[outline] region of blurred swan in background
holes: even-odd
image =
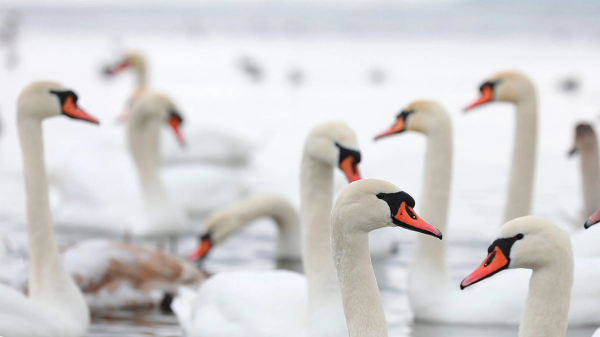
[[[120,242],[113,242],[101,239],[81,241],[65,248],[61,252],[62,262],[65,268],[71,275],[83,293],[86,301],[92,311],[108,309],[129,309],[150,308],[159,305],[165,297],[177,293],[179,285],[196,285],[205,279],[206,275],[196,268],[193,264],[178,257],[147,246]],[[28,292],[28,264],[21,266],[22,270],[9,281],[10,285],[26,293]]]
[[[600,158],[598,148],[598,141],[594,130],[591,124],[585,123],[581,123],[576,126],[575,131],[575,143],[569,154],[571,156],[578,154],[580,158],[581,184],[582,190],[582,199],[584,203],[582,211],[583,215],[582,218],[586,219],[600,207]]]
[[[331,251],[329,218],[333,201],[333,169],[337,166],[344,171],[349,181],[360,180],[357,164],[361,161],[355,134],[344,122],[329,122],[315,126],[306,138],[301,165],[301,209],[303,261],[306,278],[300,274],[282,270],[268,271],[219,273],[202,284],[197,292],[184,288],[171,305],[187,335],[195,337],[204,336],[319,336],[348,336],[342,305],[341,294]]]
[[[62,263],[54,234],[50,211],[48,192],[48,184],[45,170],[42,122],[45,118],[62,115],[95,123],[99,122],[87,114],[77,106],[77,94],[54,82],[34,82],[21,91],[17,104],[17,124],[22,152],[26,194],[30,261],[29,298],[9,287],[0,285],[0,335],[15,337],[55,336],[59,337],[81,337],[86,334],[90,323],[90,314],[83,295]]]
[[[416,320],[426,322],[481,325],[518,325],[523,311],[523,299],[527,293],[527,272],[506,273],[466,292],[462,292],[452,284],[446,260],[446,244],[423,236],[418,236],[410,267],[408,290],[410,303]],[[379,138],[410,130],[421,132],[427,135],[428,140],[424,174],[422,207],[420,213],[431,216],[431,220],[425,218],[447,235],[447,219],[452,167],[453,139],[450,119],[445,109],[440,105],[432,101],[417,101],[407,106],[397,118],[397,122],[388,130],[378,136]],[[571,309],[570,324],[581,326],[600,323],[600,289],[590,286],[590,282],[600,273],[600,259],[581,258],[576,261],[575,280]],[[508,291],[516,293],[516,296],[505,296]]]
[[[212,248],[256,219],[262,217],[269,217],[275,222],[278,230],[275,255],[277,262],[277,269],[290,269],[285,266],[301,265],[300,222],[298,214],[295,208],[288,199],[280,195],[271,193],[257,193],[233,204],[212,212],[204,224],[204,233],[200,238],[199,245],[189,258],[196,260],[204,258]],[[302,272],[301,268],[292,268],[293,271]]]
[[[154,238],[175,237],[188,230],[187,217],[203,217],[213,209],[236,200],[245,194],[244,178],[238,170],[204,166],[178,166],[160,171],[159,145],[161,125],[168,124],[181,144],[185,141],[179,129],[183,118],[172,101],[162,94],[148,94],[135,105],[128,125],[127,136],[133,162],[125,151],[106,151],[94,149],[69,153],[52,170],[52,181],[60,200],[53,214],[58,225],[66,229],[82,230],[117,235],[128,235]]]
[[[468,111],[478,106],[494,101],[502,101],[514,103],[516,107],[515,139],[513,145],[513,152],[508,194],[506,200],[503,224],[515,218],[530,215],[533,193],[537,146],[538,113],[536,88],[532,81],[524,75],[517,72],[508,71],[499,73],[491,77],[480,86],[481,96],[474,102],[464,109]]]
[[[164,165],[181,164],[205,164],[220,165],[230,167],[240,167],[249,165],[254,151],[253,145],[241,137],[220,130],[191,126],[186,131],[188,145],[183,152],[175,142],[167,140],[163,142],[161,149],[162,161]],[[127,69],[131,69],[135,77],[135,87],[133,92],[129,97],[124,111],[119,118],[119,122],[127,122],[134,106],[148,91],[147,60],[141,52],[129,51],[120,60],[113,64],[105,66],[104,73],[108,76],[116,76]]]
[[[514,269],[521,268],[533,270],[529,282],[529,290],[526,297],[525,307],[519,329],[519,337],[564,337],[567,329],[569,310],[569,305],[573,283],[574,260],[569,236],[555,224],[540,218],[528,216],[510,221],[501,227],[495,241],[488,247],[488,255],[480,266],[461,282],[461,290],[507,269]],[[512,294],[508,289],[504,296]]]
[[[429,235],[441,240],[442,232],[422,220],[414,211],[415,202],[412,197],[392,184],[382,180],[368,179],[351,183],[339,195],[333,207],[331,214],[331,232],[332,252],[339,279],[348,331],[350,337],[368,336],[375,337],[388,337],[387,325],[368,247],[368,232],[385,227],[400,227]]]

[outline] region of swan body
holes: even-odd
[[[451,281],[446,260],[446,241],[438,242],[426,236],[418,236],[410,265],[408,288],[409,300],[416,320],[427,322],[478,325],[518,325],[523,311],[523,300],[527,293],[527,279],[530,274],[526,271],[514,271],[503,273],[482,284],[461,292]],[[439,104],[433,101],[416,101],[407,106],[399,116],[397,122],[387,131],[379,136],[383,137],[410,130],[423,133],[428,137],[424,177],[422,206],[420,213],[425,219],[447,234],[447,219],[451,181],[452,161],[452,129],[450,119],[445,109]],[[600,290],[590,284],[590,280],[600,276],[600,265],[596,258],[578,258],[575,263],[575,279],[569,323],[575,325],[600,324],[600,294]],[[518,295],[506,296],[507,291]]]
[[[205,222],[204,227],[205,233],[200,239],[199,247],[192,255],[192,259],[201,259],[208,253],[210,249],[254,220],[261,217],[269,217],[275,221],[278,231],[275,256],[279,264],[285,265],[289,262],[300,262],[301,258],[300,231],[299,216],[293,205],[281,195],[269,193],[257,193],[226,207],[212,212]]]
[[[206,277],[193,264],[175,256],[147,246],[118,242],[113,242],[101,239],[96,239],[79,242],[64,249],[61,254],[63,264],[84,294],[86,302],[92,311],[108,309],[128,309],[145,308],[157,306],[167,292],[175,293],[180,285],[197,285]],[[22,291],[27,292],[28,275],[19,274],[15,276],[11,283]],[[28,273],[26,265],[24,270]]]
[[[49,206],[48,185],[45,169],[43,146],[42,119],[63,114],[73,118],[99,123],[77,106],[77,95],[59,84],[51,82],[34,82],[22,90],[17,102],[17,123],[22,152],[27,206],[28,238],[30,258],[29,297],[24,296],[16,291],[0,285],[0,335],[15,337],[47,336],[68,337],[77,337],[86,335],[90,322],[90,314],[83,295],[62,263],[54,235]]]
[[[501,227],[495,240],[488,249],[488,256],[478,268],[461,282],[461,290],[469,286],[506,269],[524,268],[533,270],[529,282],[529,288],[519,330],[519,337],[535,337],[539,336],[556,337],[565,337],[567,328],[569,308],[574,275],[574,260],[569,236],[557,226],[546,220],[529,216],[512,220]],[[505,292],[505,296],[522,295]]]
[[[303,261],[306,277],[286,271],[249,272],[232,272],[209,278],[196,293],[177,297],[174,301],[172,307],[187,334],[194,337],[205,336],[344,336],[348,335],[343,312],[341,296],[331,252],[329,217],[333,195],[333,168],[339,165],[350,181],[360,178],[357,167],[360,157],[357,147],[355,134],[346,124],[339,122],[330,122],[315,126],[306,139],[301,166],[301,181],[302,203],[301,210]],[[295,315],[287,314],[290,297],[294,308],[290,308]],[[238,295],[232,297],[229,289]],[[261,294],[258,299],[252,294]],[[261,310],[255,309],[258,304]]]

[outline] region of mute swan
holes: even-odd
[[[285,198],[277,194],[265,193],[257,193],[224,208],[214,211],[205,222],[204,227],[205,233],[200,238],[199,247],[191,254],[190,259],[197,260],[204,258],[213,246],[218,244],[250,222],[258,218],[266,216],[272,218],[277,226],[278,232],[275,257],[276,256],[278,267],[290,266],[301,263],[300,227],[298,213],[292,204]]]
[[[523,304],[522,300],[526,295],[526,280],[528,276],[524,271],[508,273],[463,293],[452,285],[446,261],[446,244],[418,235],[410,266],[408,289],[409,300],[416,320],[429,322],[477,325],[519,325]],[[438,228],[447,235],[447,219],[451,181],[453,142],[451,121],[445,109],[434,101],[416,101],[407,106],[398,116],[395,124],[388,130],[379,135],[378,138],[404,132],[408,130],[420,132],[426,135],[428,140],[424,176],[421,215]],[[600,324],[600,306],[594,305],[595,301],[600,302],[600,289],[588,285],[596,276],[600,278],[600,266],[596,259],[579,258],[576,263],[575,282],[571,309],[570,324],[579,325]],[[507,291],[519,292],[523,296],[504,296]]]
[[[388,337],[387,325],[368,247],[368,232],[385,227],[400,227],[432,236],[441,240],[443,235],[439,230],[423,221],[414,211],[415,202],[413,198],[392,184],[380,180],[368,179],[351,183],[339,195],[333,207],[331,214],[331,232],[332,252],[339,279],[348,331],[350,337],[366,336],[377,337]]]
[[[210,278],[201,285],[198,291],[181,291],[171,306],[188,336],[194,337],[203,336],[217,337],[252,336],[268,337],[273,336],[347,336],[348,332],[343,314],[341,295],[331,251],[329,218],[333,201],[333,169],[337,166],[344,171],[349,181],[360,180],[357,164],[361,161],[355,134],[344,122],[329,122],[315,126],[306,138],[301,165],[301,218],[303,263],[306,277],[289,271],[235,272],[220,273]]]
[[[0,335],[14,337],[54,336],[69,337],[85,336],[90,322],[90,315],[83,296],[73,279],[63,266],[57,246],[50,214],[47,179],[45,169],[42,130],[42,122],[45,118],[62,115],[95,123],[99,122],[77,106],[77,95],[72,91],[54,82],[34,82],[23,89],[17,101],[17,124],[22,153],[26,195],[30,260],[29,299],[16,290],[0,285]]]
[[[187,130],[189,146],[183,151],[173,142],[167,139],[161,146],[162,161],[166,166],[185,163],[208,164],[228,166],[246,166],[250,163],[253,150],[251,145],[245,140],[228,133],[217,130],[205,128],[195,128]],[[127,69],[131,69],[135,77],[135,88],[128,100],[124,111],[118,120],[125,123],[130,117],[131,111],[135,105],[143,96],[149,92],[147,77],[147,63],[143,53],[131,51],[125,54],[123,58],[114,64],[105,66],[104,73],[108,76],[116,76]]]
[[[586,123],[582,123],[577,125],[575,132],[575,145],[569,153],[570,157],[576,154],[580,155],[581,184],[583,192],[583,198],[584,204],[583,213],[585,218],[594,213],[600,206],[600,158],[598,148],[597,137],[591,125]]]
[[[519,337],[564,337],[567,329],[569,305],[573,283],[574,263],[570,240],[568,235],[554,224],[541,218],[527,216],[510,221],[501,227],[496,240],[488,247],[488,255],[480,266],[462,281],[460,287],[463,289],[487,278],[491,277],[505,269],[523,268],[532,270],[528,292],[519,330]],[[507,291],[504,296],[516,296],[521,294]],[[489,306],[496,304],[490,301]]]
[[[516,105],[516,128],[510,179],[503,224],[515,218],[531,214],[531,209],[536,161],[537,125],[537,94],[533,82],[524,75],[517,72],[501,72],[491,77],[480,86],[481,97],[464,109],[468,111],[478,106],[495,100],[511,102]]]
[[[175,256],[147,246],[97,239],[79,242],[61,251],[62,262],[66,270],[70,273],[83,293],[88,306],[92,311],[108,309],[132,309],[157,306],[166,294],[176,293],[178,285],[198,285],[206,276],[192,264]],[[21,290],[27,292],[28,275],[16,275],[12,283]]]
[[[82,156],[66,156],[53,172],[53,181],[61,200],[54,213],[56,221],[61,227],[91,230],[120,235],[132,235],[152,238],[159,237],[176,236],[188,230],[186,217],[201,217],[213,209],[241,197],[245,191],[240,189],[244,179],[237,170],[192,166],[175,167],[160,172],[160,160],[158,151],[160,142],[160,129],[163,124],[169,125],[182,145],[185,141],[179,130],[182,118],[174,103],[166,95],[149,93],[134,106],[127,130],[127,137],[131,154],[134,160],[135,167],[123,152],[105,151],[90,151]],[[81,171],[86,172],[86,177],[91,175],[96,178],[91,182],[82,178]],[[133,172],[138,172],[138,177],[133,176]],[[139,189],[135,181],[139,181]]]

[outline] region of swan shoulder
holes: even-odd
[[[306,322],[306,281],[305,277],[297,273],[286,271],[270,271],[224,272],[216,275],[205,281],[192,300],[189,292],[174,301],[174,310],[178,315],[178,319],[190,319],[181,323],[190,336],[261,336],[268,337],[283,336],[303,336]],[[179,316],[188,313],[187,317]]]

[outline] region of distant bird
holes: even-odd
[[[582,85],[581,81],[578,77],[571,75],[572,76],[567,76],[563,78],[558,81],[558,86],[559,90],[565,93],[570,94],[575,93],[579,91]]]
[[[17,49],[17,45],[19,33],[20,23],[20,15],[15,11],[8,11],[5,16],[0,26],[0,46],[6,47],[6,54],[5,65],[7,69],[12,69],[16,67],[19,62],[19,58]]]
[[[305,80],[305,75],[302,69],[298,67],[296,67],[289,70],[287,76],[288,80],[292,86],[299,86],[303,84]]]
[[[264,78],[265,75],[264,70],[260,63],[255,58],[248,56],[242,56],[238,61],[238,65],[241,71],[251,80],[256,83],[261,82]]]
[[[127,69],[132,69],[136,79],[135,89],[128,99],[125,109],[121,116],[118,118],[122,121],[126,121],[129,117],[130,111],[138,100],[148,91],[147,74],[147,70],[145,57],[140,52],[129,52],[124,55],[122,59],[111,65],[106,65],[103,69],[103,74],[109,77],[115,76]]]
[[[375,67],[375,68],[370,69],[368,73],[368,79],[371,84],[375,85],[379,85],[384,83],[387,79],[387,75],[385,71],[383,69]]]

